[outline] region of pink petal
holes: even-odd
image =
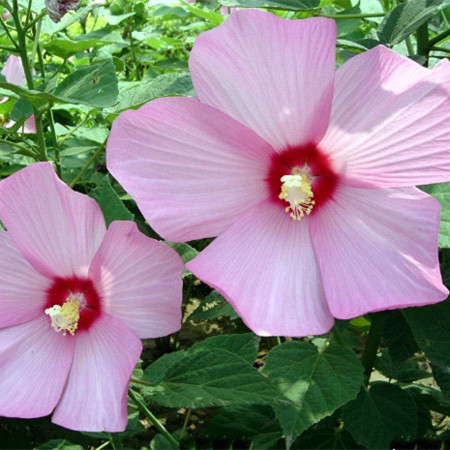
[[[36,127],[34,115],[33,115],[24,121],[23,132],[28,134],[32,134],[36,133]]]
[[[46,297],[45,293],[51,282],[35,270],[24,258],[12,241],[8,233],[4,231],[0,231],[0,329],[9,326],[15,325],[32,320],[42,315],[46,305]]]
[[[203,281],[221,292],[232,305],[244,321],[256,334],[263,335],[303,336],[324,333],[332,327],[333,319],[328,309],[323,291],[321,278],[309,235],[308,218],[300,223],[291,219],[280,206],[269,202],[263,202],[248,211],[193,260],[187,264],[187,268]]]
[[[82,431],[98,431],[119,432],[125,430],[127,423],[127,393],[130,377],[141,352],[142,346],[141,341],[120,320],[103,313],[88,330],[75,333],[76,344],[75,355],[67,384],[59,403],[52,418],[52,422],[67,428]]]
[[[319,146],[331,156],[335,168],[347,178],[346,183],[356,186],[400,187],[441,182],[450,180],[450,129],[448,125],[450,118],[450,63],[444,60],[430,71],[382,46],[379,46],[349,60],[337,71],[332,113],[327,134]]]
[[[138,231],[136,224],[132,222],[120,222],[116,221],[111,224],[99,249],[94,258],[89,271],[89,276],[93,281],[102,299],[102,306],[106,312],[119,319],[141,338],[153,338],[167,335],[179,330],[181,325],[182,282],[181,276],[184,266],[178,254],[169,247],[153,239],[147,237]]]
[[[437,240],[439,221],[439,204],[435,199],[414,188],[380,189],[361,189],[340,185],[336,191],[332,200],[323,205],[318,213],[311,217],[311,235],[323,279],[326,297],[332,314],[337,318],[346,319],[374,311],[432,304],[445,299],[449,292],[442,284],[438,260]]]
[[[196,40],[189,62],[192,78],[199,99],[223,111],[246,125],[279,150],[292,146],[319,142],[325,133],[328,124],[333,92],[336,26],[334,21],[322,18],[295,20],[285,20],[269,13],[256,10],[242,10],[234,12],[221,26],[201,34]]]
[[[10,55],[7,60],[6,63],[1,72],[1,74],[5,76],[7,82],[13,84],[21,86],[25,84],[26,80],[21,60],[19,56]]]
[[[105,233],[104,219],[100,209],[94,200],[67,187],[56,175],[50,163],[35,163],[15,173],[0,183],[0,219],[6,227],[10,236],[27,261],[40,273],[50,278],[56,276],[65,277],[86,275],[90,263]]]
[[[273,151],[271,147],[249,129],[217,110],[190,98],[161,98],[147,104],[137,111],[126,111],[117,118],[113,125],[107,148],[107,161],[109,170],[136,201],[145,218],[158,233],[168,240],[179,241],[215,236],[227,227],[244,211],[269,195],[265,180]]]
[[[64,336],[56,332],[51,328],[50,319],[42,313],[41,317],[30,322],[0,330],[0,416],[27,418],[33,418],[47,415],[51,413],[60,397],[67,379],[74,353],[75,341],[71,336]]]

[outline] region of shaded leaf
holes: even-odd
[[[440,224],[439,233],[439,239],[438,243],[440,248],[450,248],[450,183],[443,183],[441,184],[430,185],[424,186],[419,186],[422,190],[431,195],[438,200],[441,206]]]
[[[203,299],[200,304],[193,312],[189,317],[189,320],[198,321],[215,319],[219,317],[228,317],[232,320],[236,319],[239,317],[236,313],[231,305],[216,291],[213,291]]]
[[[220,349],[226,350],[236,354],[252,364],[256,359],[259,347],[260,338],[256,335],[252,333],[247,333],[245,334],[234,334],[214,336],[193,344],[194,345],[187,351],[192,352],[200,350],[208,350],[213,351]]]
[[[101,182],[89,195],[96,200],[103,212],[107,227],[113,220],[133,220],[134,216],[125,206],[111,185],[109,175],[106,175]]]
[[[263,371],[279,388],[285,397],[284,401],[280,401],[274,406],[277,417],[285,433],[288,448],[297,436],[312,425],[333,412],[357,396],[363,379],[363,369],[356,355],[349,349],[335,345],[331,345],[320,351],[313,345],[297,341],[284,343],[273,348],[268,354]]]
[[[218,349],[213,351],[207,350],[201,350],[190,352],[178,352],[171,357],[166,359],[166,364],[159,364],[156,378],[152,372],[153,363],[146,371],[147,379],[160,380],[152,386],[143,388],[142,393],[147,401],[170,407],[197,408],[201,407],[258,404],[271,404],[278,398],[279,394],[266,378],[244,359],[228,351]]]
[[[410,439],[414,439],[417,428],[417,417],[415,401],[410,395],[397,386],[387,383],[378,383],[371,386],[370,390],[363,389],[355,400],[351,402],[343,408],[342,415],[344,422],[344,426],[358,443],[368,448],[379,449],[389,449],[392,439],[403,437]]]

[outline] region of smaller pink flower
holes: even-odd
[[[9,11],[7,11],[5,12],[1,15],[1,18],[4,20],[10,19],[9,18],[11,15]]]
[[[174,250],[140,233],[134,223],[129,221],[114,221],[106,231],[102,213],[93,199],[69,189],[55,174],[50,163],[35,163],[0,182],[0,219],[8,231],[0,231],[0,416],[32,418],[48,415],[54,410],[52,422],[73,430],[120,432],[127,427],[127,390],[130,378],[142,348],[140,338],[153,338],[167,335],[179,330],[181,321],[182,262]]]
[[[26,80],[21,60],[18,56],[11,55],[9,56],[5,65],[1,72],[1,74],[5,76],[7,82],[20,86],[24,85],[26,82]],[[35,123],[34,114],[25,121],[21,131],[24,133],[36,133],[36,127]],[[7,128],[11,127],[15,122],[10,120],[6,125]]]

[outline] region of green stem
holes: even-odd
[[[184,434],[186,432],[187,426],[188,425],[192,410],[190,409],[189,408],[186,414],[185,418],[181,432],[180,431],[179,441],[181,441]]]
[[[69,185],[70,188],[73,188],[81,178],[91,165],[97,158],[106,145],[106,140],[96,151],[92,156],[86,163],[77,175],[72,181]]]
[[[435,46],[434,46],[429,50],[442,52],[446,53],[450,53],[450,48],[441,47]]]
[[[429,24],[425,23],[417,29],[416,35],[417,37],[417,54],[426,57],[424,65],[426,68],[428,65],[429,51],[430,47],[428,31],[428,25]]]
[[[13,37],[10,32],[7,25],[1,17],[0,18],[0,23],[5,31],[8,37],[13,45],[17,50],[19,52],[21,51],[17,42]]]
[[[407,36],[405,40],[408,52],[408,54],[410,57],[414,55],[415,54],[413,45],[411,40],[411,36]]]
[[[61,138],[59,142],[59,146],[60,146],[69,138],[81,127],[86,123],[89,117],[89,115],[85,115],[87,116],[73,128],[65,135]]]
[[[361,362],[364,368],[364,374],[365,384],[368,384],[373,368],[376,359],[377,353],[381,338],[382,328],[384,317],[384,313],[377,313],[371,315],[371,323],[368,335],[366,340],[365,345],[361,359]]]
[[[429,46],[431,47],[448,37],[450,36],[450,29],[447,30],[439,34],[429,41]]]
[[[111,444],[111,441],[107,441],[105,442],[99,446],[94,449],[95,450],[101,450],[106,447],[110,444]]]
[[[8,46],[0,45],[0,50],[4,50],[10,53],[20,53],[19,49],[17,48]]]
[[[34,82],[31,68],[30,67],[26,46],[25,33],[22,27],[19,16],[17,0],[14,0],[12,16],[16,25],[16,29],[18,36],[20,55],[25,76],[27,82],[27,86],[30,90],[34,90]],[[36,128],[36,133],[40,151],[39,160],[44,161],[48,160],[46,147],[42,123],[42,115],[35,106],[33,106]]]
[[[131,399],[135,402],[139,409],[153,424],[157,429],[170,443],[173,449],[179,449],[179,444],[175,439],[160,422],[147,407],[137,396],[131,388],[128,392]]]
[[[344,14],[326,15],[320,16],[332,19],[362,19],[369,18],[384,17],[386,13],[374,13],[370,14]]]
[[[138,384],[140,384],[146,386],[150,386],[151,384],[145,381],[132,377],[131,380],[131,382]]]
[[[0,140],[0,143],[4,143],[18,149],[20,154],[31,157],[34,159],[36,159],[37,155],[33,152],[25,147],[21,145],[10,141],[4,140]]]
[[[28,0],[28,4],[27,8],[25,24],[25,30],[26,32],[26,28],[30,20],[32,11],[31,10],[32,0]]]
[[[111,445],[113,446],[114,450],[123,450],[123,447],[121,438],[119,434],[115,433],[109,433]]]
[[[62,170],[60,156],[60,146],[59,146],[56,132],[55,128],[53,112],[51,108],[49,109],[50,129],[51,133],[54,147],[54,159],[56,167],[56,170],[58,177],[62,179]]]
[[[44,9],[30,22],[27,24],[24,30],[24,31],[28,31],[31,28],[38,22],[46,15],[47,11],[48,10]]]
[[[137,59],[135,46],[135,42],[132,36],[132,28],[128,28],[128,33],[130,40],[130,47],[134,64],[134,69],[137,81],[140,81],[141,79],[139,71],[139,65]]]

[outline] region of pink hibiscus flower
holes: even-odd
[[[48,415],[54,410],[52,422],[74,430],[119,432],[125,429],[127,421],[127,389],[131,374],[141,353],[141,338],[153,338],[173,333],[180,328],[181,312],[182,262],[174,250],[141,234],[133,222],[115,221],[106,229],[102,213],[93,199],[73,191],[57,178],[50,163],[35,163],[0,182],[0,219],[8,231],[0,231],[0,416],[31,418]]]
[[[20,86],[26,84],[26,80],[21,60],[18,56],[10,55],[7,60],[6,63],[1,72],[1,74],[5,76],[7,82]],[[22,133],[36,133],[36,129],[35,120],[33,114],[30,117],[26,119],[22,128]],[[15,121],[9,121],[6,125],[7,129],[8,128],[14,125]]]
[[[429,70],[381,45],[349,60],[335,72],[335,22],[327,19],[285,20],[265,12],[250,10],[234,12],[222,25],[199,36],[190,55],[190,70],[198,98],[161,98],[146,104],[137,111],[124,111],[114,123],[107,147],[108,168],[135,200],[151,226],[167,240],[180,241],[219,236],[186,267],[225,296],[246,323],[256,334],[298,336],[324,333],[333,326],[333,317],[347,319],[374,311],[435,303],[446,298],[448,292],[442,283],[438,263],[437,240],[440,208],[436,200],[412,186],[450,180],[450,63],[445,60]]]

